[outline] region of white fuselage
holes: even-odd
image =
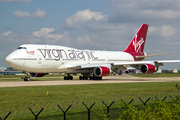
[[[100,51],[84,50],[80,50],[68,47],[51,45],[40,45],[24,44],[26,45],[22,45],[16,50],[6,57],[6,60],[5,60],[7,64],[15,69],[28,72],[41,73],[53,73],[57,72],[70,73],[77,73],[78,71],[79,70],[74,71],[73,69],[68,69],[68,67],[79,64],[79,65],[86,64],[94,64],[103,63],[107,64],[119,62],[125,62],[134,61],[134,59],[132,55],[128,53],[124,52],[106,51]]]

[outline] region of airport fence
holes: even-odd
[[[140,104],[144,105],[156,103],[156,101],[163,101],[165,102],[174,101],[180,94],[179,92],[160,92],[162,93],[144,94],[118,94],[107,96],[100,96],[88,98],[83,98],[69,99],[65,100],[53,101],[38,103],[25,104],[20,106],[12,106],[1,108],[0,109],[0,120],[3,119],[26,119],[35,117],[36,120],[39,116],[51,116],[56,115],[54,116],[60,115],[62,119],[66,119],[66,115],[75,115],[81,118],[81,114],[86,114],[87,119],[90,119],[90,113],[96,114],[95,113],[96,110],[101,109],[107,110],[107,114],[108,112],[114,109],[117,109],[120,103],[125,103],[135,105],[140,105]],[[112,113],[107,115],[112,115],[116,113],[110,112]]]

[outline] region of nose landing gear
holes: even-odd
[[[25,73],[25,77],[23,78],[25,82],[26,81],[30,81],[31,80],[29,76],[28,78],[28,73],[27,72],[23,72]]]
[[[26,76],[24,77],[24,81],[30,81],[31,80],[30,77]]]

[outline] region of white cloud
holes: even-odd
[[[34,35],[38,37],[41,37],[45,36],[49,33],[55,31],[55,29],[53,28],[43,28],[39,31],[33,32],[33,36]]]
[[[76,40],[79,44],[90,43],[91,41],[89,36],[87,35],[86,35],[82,37],[77,37]]]
[[[82,11],[78,11],[74,14],[73,15],[73,16],[68,17],[65,22],[64,26],[66,27],[73,28],[78,29],[76,28],[81,28],[81,25],[91,20],[99,21],[100,20],[104,18],[104,16],[100,13],[102,12],[93,12],[89,10],[91,9],[87,9]]]
[[[166,25],[161,28],[162,32],[161,30],[161,35],[164,37],[172,37],[176,32],[174,28],[168,25]]]
[[[8,32],[5,32],[4,31],[3,36],[8,36],[10,34],[14,34],[10,31],[6,31]]]
[[[55,31],[55,29],[53,28],[43,28],[39,31],[33,32],[33,35],[37,37],[42,37],[47,39],[50,38],[58,40],[62,38],[64,35],[56,34],[50,34],[50,33]],[[68,34],[66,31],[65,34]]]
[[[18,10],[14,12],[13,15],[14,16],[22,18],[23,17],[29,17],[30,15],[30,13],[28,12],[23,12],[19,10]]]
[[[32,14],[32,17],[42,18],[46,16],[47,14],[48,13],[44,10],[40,10],[42,9],[37,8],[37,11]]]
[[[40,18],[44,18],[47,14],[48,13],[44,10],[40,10],[42,9],[37,8],[37,11],[33,13],[30,13],[26,11],[27,12],[23,12],[19,10],[18,10],[13,13],[13,16],[21,18],[26,17],[31,17]]]
[[[5,32],[1,34],[0,32],[0,39],[3,44],[7,44],[12,43],[10,44],[15,46],[13,47],[17,47],[18,45],[25,44],[56,44],[60,42],[62,46],[63,45],[69,46],[67,45],[69,45],[73,46],[73,42],[68,40],[70,39],[70,38],[67,31],[63,32],[64,31],[60,31],[60,33],[57,33],[54,28],[43,28],[38,31],[36,31],[32,33],[27,32],[23,32],[16,34],[18,33]]]
[[[157,31],[157,29],[158,28],[154,27],[149,26],[148,31],[148,33],[156,33]]]
[[[67,31],[64,32],[65,35],[69,35]]]

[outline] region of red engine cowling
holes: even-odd
[[[33,77],[44,77],[42,76],[46,75],[50,73],[28,73]]]
[[[149,64],[145,64],[141,66],[140,69],[141,72],[147,74],[152,74],[152,73],[157,71],[157,68],[153,65]]]
[[[110,74],[110,69],[106,67],[96,67],[94,70],[94,74],[96,77],[100,77],[107,76]]]

